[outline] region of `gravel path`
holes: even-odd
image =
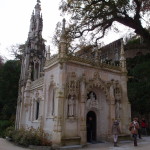
[[[123,141],[119,142],[118,147],[114,147],[112,142],[111,144],[109,141],[109,143],[105,142],[107,143],[92,144],[90,144],[86,147],[81,149],[83,150],[87,150],[85,149],[90,150],[150,150],[150,137],[142,137],[142,139],[138,139],[138,146],[136,147],[134,147],[133,141]]]
[[[30,149],[19,147],[14,144],[13,143],[6,140],[2,138],[0,138],[0,150],[32,150]]]
[[[150,150],[150,137],[143,137],[143,138],[138,140],[138,146],[136,147],[133,146],[133,141],[123,141],[119,143],[119,147],[113,147],[113,143],[105,142],[105,143],[89,144],[85,148],[79,149],[77,150]],[[8,141],[4,139],[0,138],[0,150],[31,150],[31,149],[19,147]]]

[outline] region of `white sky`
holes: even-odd
[[[9,49],[11,45],[21,44],[25,43],[27,39],[29,28],[31,15],[35,5],[36,5],[37,0],[0,0],[0,17],[1,21],[0,26],[0,55],[7,57],[7,59],[11,59],[10,52],[6,49],[8,48]],[[58,9],[59,5],[59,4],[61,0],[41,0],[41,4],[43,19],[43,38],[47,41],[46,45],[52,45],[51,41],[51,37],[53,36],[55,29],[56,24],[57,22],[62,20],[64,18],[60,17],[60,13]],[[116,34],[112,33],[105,37],[104,41],[107,43],[111,42],[117,39],[121,36],[121,37],[125,35],[127,31],[121,28],[122,32],[120,34]]]
[[[31,15],[35,5],[36,5],[37,0],[0,0],[0,17],[1,21],[0,26],[0,55],[7,57],[9,59],[11,58],[10,53],[7,49],[8,47],[9,49],[11,45],[21,44],[25,43],[27,39],[29,28]],[[50,42],[54,32],[56,24],[59,20],[62,20],[61,16],[60,18],[60,13],[58,9],[60,0],[41,0],[41,6],[42,10],[41,10],[43,17],[43,38]]]

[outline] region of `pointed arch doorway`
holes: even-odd
[[[87,114],[86,118],[87,132],[87,142],[92,142],[96,141],[96,115],[94,111],[89,111]]]

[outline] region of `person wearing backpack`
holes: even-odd
[[[138,131],[139,127],[138,118],[134,118],[132,122],[130,124],[129,129],[131,132],[132,136],[134,140],[134,146],[137,146],[137,139]]]

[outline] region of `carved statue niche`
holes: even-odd
[[[118,82],[119,81],[116,81],[114,90],[115,102],[115,113],[116,119],[119,119],[120,117],[121,101],[121,88]]]
[[[76,117],[78,113],[77,114],[77,109],[79,94],[79,90],[80,84],[79,80],[76,75],[75,72],[70,72],[72,73],[68,73],[68,77],[67,78],[68,80],[66,84],[66,92],[65,90],[67,101],[67,117],[71,118]]]
[[[114,90],[114,86],[113,81],[112,79],[110,86],[110,98],[112,102],[113,100],[113,104],[115,100]]]
[[[67,116],[70,117],[75,117],[76,115],[76,99],[75,95],[69,95],[68,98],[68,109]]]
[[[96,95],[93,91],[90,91],[87,95],[86,107],[89,109],[94,108],[98,109],[98,103]]]

